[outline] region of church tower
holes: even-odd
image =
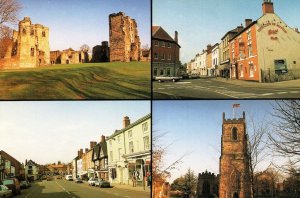
[[[246,131],[245,111],[243,113],[243,118],[234,119],[225,119],[225,113],[223,113],[222,135],[221,142],[220,172],[220,176],[219,195],[220,198],[250,198],[251,192],[250,170],[249,165],[249,157],[247,152],[248,142],[248,137]]]

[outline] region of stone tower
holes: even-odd
[[[249,165],[249,157],[247,152],[248,146],[248,137],[246,131],[245,112],[243,112],[243,117],[238,119],[225,119],[225,113],[223,113],[222,135],[221,142],[220,172],[219,197],[224,198],[250,198],[251,192],[250,170]]]
[[[115,14],[109,14],[109,31],[110,53],[110,62],[118,61],[122,62],[139,61],[140,57],[140,39],[138,35],[137,24],[135,20],[127,16],[122,12]]]

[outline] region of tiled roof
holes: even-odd
[[[152,29],[152,37],[158,39],[168,41],[175,42],[175,40],[160,26],[153,26]]]

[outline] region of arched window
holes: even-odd
[[[232,130],[232,140],[237,140],[238,139],[237,134],[237,129],[235,126]]]

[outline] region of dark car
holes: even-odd
[[[20,183],[20,187],[21,189],[25,189],[31,187],[31,184],[27,181],[21,181]]]
[[[83,183],[82,179],[78,178],[76,178],[75,181],[75,183]]]
[[[101,188],[110,188],[110,182],[106,181],[102,179],[97,179],[99,180],[95,181],[95,185],[96,187],[99,186]]]
[[[20,183],[18,179],[14,178],[9,178],[11,179],[6,179],[2,181],[3,185],[7,186],[10,190],[12,190],[13,195],[21,194],[21,192]]]

